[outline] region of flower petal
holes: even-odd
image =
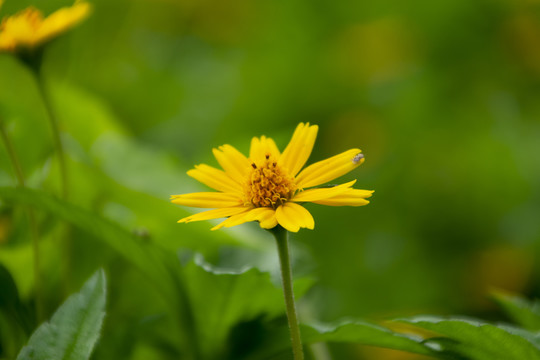
[[[304,169],[296,178],[296,183],[299,188],[307,188],[320,185],[339,177],[351,171],[364,162],[364,159],[360,149],[351,149],[340,154],[313,164]]]
[[[210,166],[205,164],[195,165],[195,169],[188,170],[187,174],[202,183],[216,190],[227,192],[235,192],[242,193],[242,188],[232,179],[223,171]]]
[[[287,202],[276,209],[276,218],[279,224],[289,231],[293,232],[297,232],[301,228],[305,228],[314,229],[314,221],[312,215],[303,207],[295,203],[291,202]]]
[[[297,203],[300,202],[312,202],[329,198],[333,197],[345,192],[355,184],[356,180],[354,180],[347,183],[335,186],[328,188],[321,188],[309,189],[301,192],[296,195],[290,200]]]
[[[252,138],[250,150],[250,160],[254,162],[258,165],[266,159],[266,155],[270,155],[277,159],[279,158],[280,154],[279,150],[276,145],[274,141],[270,138],[266,138],[265,136],[261,136],[260,138],[256,137]]]
[[[194,221],[210,220],[213,219],[222,218],[232,216],[249,210],[250,209],[245,207],[242,206],[238,207],[223,208],[206,211],[192,215],[184,218],[178,221],[178,223],[186,223]]]
[[[199,193],[194,193],[179,195],[171,195],[171,202],[179,205],[204,208],[218,208],[233,207],[243,205],[243,200],[236,194],[216,192],[197,192]]]
[[[91,12],[91,6],[89,3],[82,1],[78,1],[72,6],[59,9],[44,19],[42,24],[38,29],[35,35],[37,43],[42,43],[73,27],[78,24],[89,16]]]
[[[2,21],[2,31],[5,37],[6,38],[10,38],[14,45],[15,46],[21,45],[24,46],[34,46],[36,42],[36,29],[41,26],[43,19],[42,13],[38,10],[32,7],[29,7],[13,15],[6,18]]]
[[[274,209],[267,207],[260,207],[252,210],[250,215],[253,217],[253,221],[259,221],[261,228],[268,229],[274,228],[278,224],[275,213],[276,213]]]
[[[291,176],[295,176],[305,164],[311,153],[317,136],[318,126],[314,125],[310,126],[309,123],[300,123],[297,127],[288,145],[279,159],[278,164],[288,169]]]
[[[211,229],[212,231],[220,229],[223,227],[230,227],[242,224],[247,222],[254,221],[253,216],[251,213],[254,210],[247,208],[246,207],[246,211],[236,215],[234,215],[225,220]]]
[[[332,206],[361,206],[366,205],[370,202],[365,199],[372,196],[373,191],[368,190],[354,189],[348,189],[347,191],[336,196],[329,198],[312,202],[323,205]]]
[[[0,51],[14,51],[14,50],[16,46],[14,39],[4,32],[0,32]]]
[[[251,169],[251,164],[247,158],[241,153],[236,149],[230,145],[226,144],[227,145],[220,146],[219,149],[213,149],[213,153],[217,160],[221,166],[230,177],[240,184],[244,183],[248,174],[249,169]]]

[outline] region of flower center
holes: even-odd
[[[264,162],[258,166],[252,162],[252,170],[246,183],[244,190],[246,198],[246,202],[252,204],[256,207],[270,207],[275,208],[289,200],[296,189],[294,180],[285,169],[279,167],[274,159],[270,155],[266,155]]]

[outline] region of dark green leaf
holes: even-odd
[[[269,274],[254,268],[247,268],[239,270],[227,270],[214,267],[197,254],[192,262],[188,263],[184,268],[183,275],[190,299],[201,349],[204,357],[213,358],[222,358],[227,351],[227,339],[233,329],[237,324],[258,318],[272,318],[284,314],[283,294],[281,288],[272,283]],[[300,279],[302,280],[295,282],[295,290],[298,298],[313,284],[311,280]]]
[[[509,326],[499,326],[479,321],[464,319],[448,319],[436,317],[423,316],[399,321],[405,322],[446,337],[442,339],[430,338],[425,344],[446,353],[456,354],[470,360],[540,360],[540,350],[531,342],[535,342],[533,334],[521,329],[517,329]]]
[[[43,324],[36,330],[25,347],[20,352],[16,360],[81,360],[88,359],[99,337],[105,313],[106,293],[106,281],[104,273],[101,269],[85,283],[80,292],[69,297],[66,301],[55,313],[50,321]]]
[[[0,263],[0,297],[0,332],[3,336],[0,337],[0,348],[6,357],[15,357],[18,351],[26,341],[27,337],[30,332],[30,323],[27,310],[21,302],[15,282],[8,270]]]
[[[423,339],[417,336],[399,334],[381,326],[362,321],[344,321],[337,324],[328,324],[304,325],[302,329],[302,337],[305,343],[328,342],[345,342],[382,347],[427,355],[431,355],[435,352],[421,343]]]
[[[0,283],[2,291],[0,293],[0,309],[6,309],[10,310],[14,308],[20,301],[18,291],[15,282],[12,277],[8,270],[0,263]]]
[[[351,343],[381,347],[425,355],[437,356],[438,352],[423,344],[423,338],[416,336],[399,334],[381,326],[363,321],[346,320],[338,323],[330,324],[305,324],[301,325],[301,331],[303,344],[306,345],[321,342],[330,342]],[[251,354],[248,359],[252,360],[271,357],[282,353],[291,351],[290,337],[288,328],[283,327],[269,337],[256,353]]]

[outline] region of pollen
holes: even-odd
[[[266,155],[265,160],[258,165],[254,163],[251,164],[252,169],[245,186],[245,193],[246,203],[254,205],[256,207],[265,207],[276,208],[289,200],[293,195],[296,189],[293,177],[289,176],[287,170],[279,166],[276,161],[271,155]]]

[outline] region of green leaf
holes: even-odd
[[[3,351],[3,355],[9,358],[14,358],[19,350],[26,341],[28,333],[31,331],[27,311],[20,299],[17,287],[14,280],[8,270],[0,263],[0,290],[0,335],[0,347]]]
[[[524,330],[502,325],[494,325],[489,323],[468,319],[444,318],[424,316],[414,318],[398,320],[438,334],[444,336],[443,338],[433,337],[426,341],[426,345],[448,354],[454,354],[472,360],[540,360],[540,349],[532,343],[538,343],[533,334]]]
[[[164,300],[173,319],[173,323],[178,325],[182,335],[178,337],[186,343],[179,345],[188,352],[191,345],[188,339],[190,334],[189,325],[189,313],[186,308],[183,285],[178,282],[178,276],[171,270],[173,265],[177,262],[175,256],[166,253],[149,242],[145,242],[128,231],[108,220],[87,210],[42,192],[26,188],[0,187],[0,197],[4,200],[33,207],[51,214],[77,227],[94,236],[96,240],[108,245],[126,260],[140,270],[155,286]]]
[[[183,270],[184,282],[190,298],[200,350],[204,358],[226,358],[225,354],[229,351],[227,340],[233,330],[238,324],[261,318],[268,320],[283,315],[285,311],[282,291],[280,287],[272,283],[269,273],[262,272],[255,268],[246,268],[239,270],[228,270],[215,267],[205,261],[200,254],[196,254],[193,260],[186,265]],[[312,281],[308,279],[301,279],[295,282],[295,292],[298,298],[312,285]]]
[[[494,300],[498,303],[511,319],[524,328],[528,330],[536,331],[540,331],[540,303],[538,300],[530,301],[522,297],[516,295],[512,295],[498,291],[492,294]]]
[[[0,198],[7,201],[30,206],[53,215],[93,235],[98,240],[109,246],[128,261],[141,270],[163,288],[168,287],[163,282],[170,275],[159,259],[155,258],[155,253],[149,245],[144,243],[130,232],[108,220],[92,212],[43,192],[27,188],[0,187]]]
[[[318,324],[304,325],[302,328],[302,335],[303,341],[307,344],[319,342],[346,342],[387,348],[427,355],[432,355],[436,352],[420,343],[424,340],[417,336],[399,334],[381,326],[362,321],[344,321],[336,324]]]
[[[91,277],[84,285],[79,293],[70,296],[55,313],[49,322],[42,324],[31,337],[28,343],[19,354],[16,360],[79,360],[88,359],[99,337],[105,313],[106,293],[106,279],[102,269]]]
[[[283,295],[280,287],[272,283],[269,275],[254,268],[247,268],[239,270],[229,270],[219,269],[204,261],[201,255],[197,254],[192,261],[184,267],[183,275],[190,299],[200,349],[203,358],[221,358],[225,359],[240,358],[257,359],[270,357],[290,350],[290,340],[288,330],[285,326],[272,326],[261,329],[256,320],[267,321],[284,315]],[[438,352],[422,344],[422,338],[397,333],[380,326],[360,321],[346,321],[336,324],[302,325],[302,337],[305,344],[320,342],[346,342],[391,348],[426,355],[434,355]],[[252,345],[253,353],[244,348],[243,355],[229,353],[231,331],[241,324],[263,335],[249,341],[261,341],[257,346],[245,343],[244,347]],[[301,279],[295,282],[295,294],[298,299],[309,287],[312,281]]]
[[[400,334],[384,327],[364,321],[356,320],[346,320],[334,323],[301,324],[301,333],[303,344],[307,345],[320,342],[329,342],[352,343],[386,348],[431,356],[437,356],[438,352],[434,349],[428,347],[423,344],[424,339],[418,336]],[[269,358],[278,354],[291,351],[290,337],[288,328],[283,327],[266,340],[257,352],[250,355],[247,359],[253,360],[263,358]]]

